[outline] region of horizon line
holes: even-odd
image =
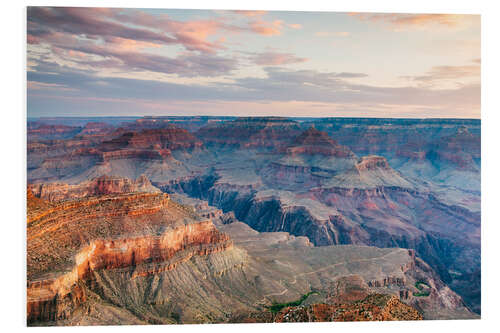
[[[332,118],[349,119],[396,119],[405,120],[403,119],[412,120],[429,120],[433,119],[446,120],[454,119],[467,120],[480,120],[483,118],[449,117],[384,117],[362,116],[326,116],[322,117],[306,116],[256,116],[248,115],[250,116],[230,115],[159,115],[155,116],[151,115],[126,115],[122,116],[110,115],[94,115],[89,116],[27,116],[26,119],[60,118],[136,118],[171,118],[194,117],[215,118],[219,118],[223,117],[228,118],[295,118],[324,119]]]

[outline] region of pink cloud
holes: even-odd
[[[221,20],[214,19],[185,21],[179,21],[171,19],[168,15],[153,15],[138,11],[128,14],[121,14],[116,17],[126,22],[154,29],[158,29],[171,34],[175,37],[177,41],[189,50],[213,53],[218,49],[224,48],[221,43],[208,42],[208,38],[222,31],[233,31],[238,29],[226,24]]]
[[[393,26],[397,29],[412,27],[422,28],[425,27],[439,25],[447,27],[458,27],[467,24],[469,19],[476,17],[473,15],[445,14],[419,14],[375,13],[349,13],[349,15],[364,21],[381,22],[387,23]]]
[[[268,11],[258,10],[235,10],[231,12],[248,17],[262,16],[266,14],[267,12]]]
[[[182,45],[187,51],[195,51],[208,54],[214,54],[225,48],[226,39],[220,34],[249,32],[267,36],[280,35],[285,26],[296,30],[300,28],[301,24],[287,24],[281,20],[267,21],[262,18],[266,11],[236,11],[249,19],[243,24],[232,24],[229,16],[225,15],[207,19],[181,21],[172,19],[168,14],[155,15],[138,10],[105,8],[28,7],[28,44],[47,43],[56,47],[65,44],[73,45],[82,43],[81,39],[75,40],[74,36],[85,36],[86,40],[94,41],[105,40],[106,46],[116,51],[135,51],[150,48],[156,48],[167,45]]]
[[[302,27],[302,25],[300,24],[287,24],[287,26],[293,29],[301,29]]]
[[[307,58],[301,58],[289,53],[266,52],[262,53],[256,55],[252,57],[252,60],[258,65],[271,66],[275,66],[295,63],[299,63],[304,62],[308,60]]]
[[[36,38],[49,41],[60,34],[84,35],[89,39],[97,40],[102,38],[106,41],[127,40],[137,42],[152,43],[164,45],[181,44],[188,50],[212,53],[221,48],[221,44],[214,44],[205,39],[210,35],[215,34],[221,23],[211,20],[182,22],[169,19],[166,15],[156,17],[136,10],[131,14],[123,14],[119,9],[99,8],[67,8],[29,7],[28,12],[28,34],[32,43],[37,42]],[[132,27],[123,23],[132,23],[137,27]]]
[[[128,51],[132,51],[141,50],[147,48],[158,48],[162,46],[160,43],[145,41],[136,40],[117,37],[113,37],[108,40],[109,44],[108,45],[112,48],[117,50]]]
[[[476,80],[480,79],[481,71],[481,66],[479,65],[448,66],[444,65],[445,66],[435,66],[429,71],[423,75],[415,76],[403,76],[402,78],[431,85],[431,86],[444,81],[451,81],[459,84],[459,86],[464,79],[470,80],[471,79]]]
[[[262,20],[255,20],[250,23],[251,30],[256,33],[267,36],[280,35],[283,28],[284,21],[280,20],[276,20],[271,22],[269,22]]]
[[[226,58],[208,54],[200,55],[191,52],[187,52],[174,58],[165,56],[129,50],[122,48],[113,48],[94,45],[89,44],[85,46],[77,46],[66,49],[69,52],[73,51],[104,57],[103,61],[85,60],[87,61],[72,59],[83,65],[90,66],[95,69],[100,67],[109,69],[112,68],[130,71],[148,71],[169,74],[178,74],[179,76],[188,77],[198,76],[211,77],[230,73],[232,70],[236,69],[237,61],[232,58]]]
[[[82,52],[71,50],[69,50],[68,53],[69,56],[72,57],[83,58],[87,58],[88,56],[87,54]]]

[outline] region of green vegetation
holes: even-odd
[[[171,318],[172,318],[178,323],[180,323],[180,314],[175,312],[172,312],[171,314]]]
[[[309,296],[314,294],[319,295],[319,292],[315,291],[312,291],[305,294],[299,299],[298,300],[286,303],[278,303],[274,301],[273,302],[271,306],[267,306],[265,307],[273,313],[277,313],[282,309],[286,307],[297,306],[301,305]]]
[[[363,299],[353,302],[353,304],[371,304],[375,305],[379,307],[384,307],[392,296],[385,294],[369,294]]]
[[[413,294],[413,296],[420,297],[425,297],[430,295],[430,286],[426,284],[427,283],[421,281],[417,281],[415,284],[415,287],[420,291],[418,292]],[[423,291],[425,290],[423,289],[429,289],[427,290]]]
[[[414,293],[413,296],[418,297],[425,297],[430,295],[430,292],[428,291],[426,292],[422,292]]]

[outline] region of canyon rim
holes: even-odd
[[[481,218],[480,19],[479,15],[190,10],[57,7],[27,7],[27,259],[27,326],[44,326],[367,321],[453,319],[479,319],[481,315]],[[457,38],[468,42],[456,45]]]

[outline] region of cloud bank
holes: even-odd
[[[253,110],[250,106],[259,108],[255,113],[267,112],[285,114],[300,107],[306,108],[302,112],[339,112],[352,116],[351,112],[378,112],[384,117],[384,110],[392,114],[397,110],[425,115],[432,111],[438,116],[449,113],[459,115],[467,113],[479,116],[480,102],[480,58],[463,65],[442,64],[430,67],[425,73],[410,75],[393,75],[406,83],[399,86],[377,83],[368,72],[346,70],[332,62],[330,67],[339,67],[337,71],[325,69],[324,62],[318,62],[311,43],[321,46],[325,39],[309,37],[355,37],[347,30],[308,31],[307,20],[299,21],[300,15],[287,16],[261,11],[230,11],[188,16],[182,19],[162,12],[154,13],[145,10],[109,8],[28,7],[27,15],[28,115],[37,115],[61,112],[68,115],[84,115],[89,112],[107,115],[115,113],[142,114],[147,110],[170,113],[174,104],[191,110],[190,103],[203,111],[202,104],[226,112],[234,112],[236,103],[241,110]],[[397,27],[433,26],[458,27],[464,19],[461,15],[359,14],[351,15],[341,14],[355,22],[382,23]],[[291,51],[305,30],[310,39],[303,39],[304,56]],[[240,50],[249,39],[259,46],[252,52]],[[358,55],[369,61],[369,55]]]

